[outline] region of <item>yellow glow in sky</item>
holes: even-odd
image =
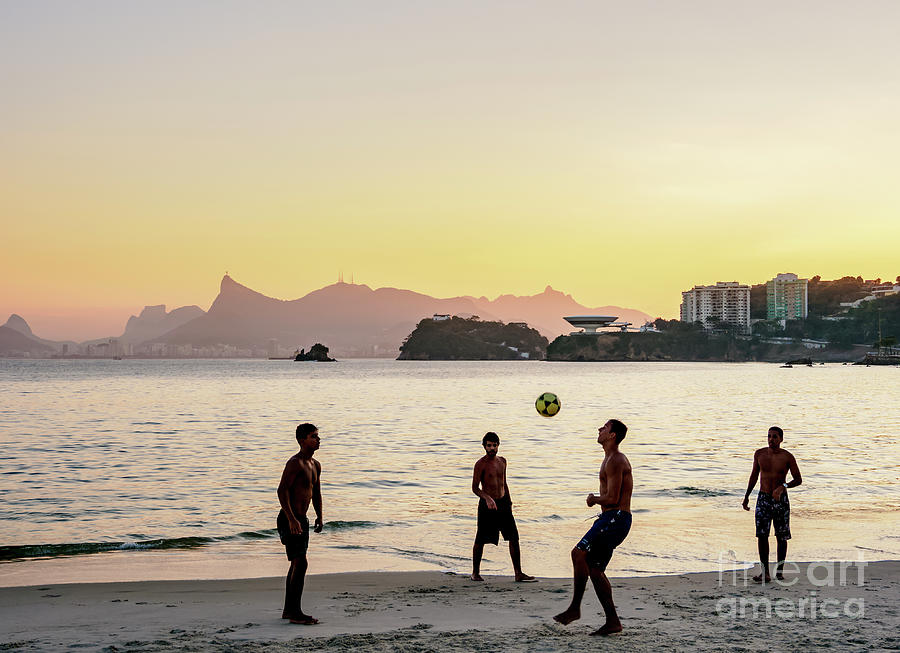
[[[115,3],[0,6],[0,214],[0,320],[16,311],[47,337],[64,337],[63,321],[83,337],[115,334],[145,304],[209,306],[223,272],[265,294],[290,300],[336,280],[339,271],[373,287],[402,287],[438,296],[532,294],[551,284],[587,306],[618,305],[675,317],[682,291],[696,284],[735,280],[758,284],[786,270],[802,275],[896,277],[900,228],[895,172],[900,144],[900,84],[896,78],[898,3],[872,2],[862,11],[846,3],[709,3],[447,3],[436,7],[413,2],[273,5],[193,4],[181,8]]]

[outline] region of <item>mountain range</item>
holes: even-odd
[[[137,316],[130,317],[121,336],[115,336],[121,345],[163,350],[167,347],[230,347],[238,349],[271,351],[273,345],[291,350],[321,342],[337,357],[372,356],[396,357],[400,345],[421,319],[436,314],[458,315],[464,317],[477,315],[483,319],[528,323],[550,340],[573,329],[562,317],[575,314],[608,314],[639,325],[653,318],[640,311],[613,306],[585,307],[570,296],[548,287],[541,293],[530,296],[503,295],[493,300],[468,296],[442,299],[408,290],[389,288],[372,289],[365,285],[339,282],[314,291],[298,299],[288,301],[272,298],[244,286],[225,275],[221,281],[219,293],[207,312],[196,306],[182,307],[167,313],[164,306],[148,306]],[[23,344],[34,343],[31,353],[40,355],[56,343],[37,339],[20,316],[12,316],[5,327],[0,327],[0,352],[20,351]],[[4,331],[12,331],[28,340],[24,341]],[[110,339],[99,339],[91,343],[106,343]]]

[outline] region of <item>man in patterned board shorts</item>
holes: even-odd
[[[630,503],[633,487],[632,468],[627,458],[618,448],[628,429],[620,420],[608,420],[598,431],[597,442],[602,445],[605,455],[599,474],[599,495],[589,494],[586,501],[588,506],[601,505],[601,512],[593,525],[571,552],[574,575],[574,594],[570,605],[566,611],[555,616],[554,620],[565,625],[580,618],[580,607],[588,578],[590,578],[606,615],[606,623],[591,635],[607,635],[623,630],[613,602],[611,587],[605,571],[614,549],[624,541],[630,529],[632,520]]]
[[[755,451],[753,465],[742,507],[749,512],[749,496],[759,478],[760,484],[755,513],[756,534],[762,571],[752,579],[757,582],[771,582],[769,562],[769,538],[771,526],[773,522],[777,544],[777,554],[776,577],[780,580],[784,580],[783,569],[787,551],[787,541],[791,539],[790,524],[790,505],[786,489],[801,486],[802,480],[797,463],[793,455],[780,447],[783,440],[783,430],[777,426],[773,426],[767,432],[768,446]],[[786,476],[789,470],[793,479],[786,483]]]

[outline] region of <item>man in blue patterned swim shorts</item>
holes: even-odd
[[[790,525],[790,506],[786,489],[801,485],[802,479],[797,463],[793,455],[780,447],[783,440],[783,430],[776,425],[768,430],[767,436],[768,446],[757,450],[754,455],[753,467],[742,507],[749,512],[749,496],[759,478],[760,486],[756,506],[755,519],[758,548],[762,569],[761,573],[752,579],[757,582],[770,582],[769,551],[769,539],[771,525],[774,520],[777,554],[776,577],[780,580],[784,580],[783,569],[787,551],[787,541],[791,538]],[[786,476],[789,470],[793,479],[786,483]]]
[[[566,611],[555,616],[554,620],[565,625],[580,618],[580,607],[588,578],[590,578],[606,615],[606,623],[591,635],[606,635],[621,631],[623,627],[618,617],[613,601],[611,587],[605,571],[615,548],[624,541],[630,529],[632,520],[630,503],[633,487],[632,468],[627,458],[618,448],[628,429],[620,420],[611,419],[599,429],[597,442],[603,446],[605,456],[599,472],[599,495],[589,494],[586,500],[587,506],[601,505],[601,512],[593,525],[571,552],[574,576],[574,594],[570,605]]]

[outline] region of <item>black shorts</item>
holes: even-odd
[[[479,502],[478,509],[477,533],[475,539],[476,543],[488,543],[496,545],[499,543],[499,536],[501,532],[505,540],[510,542],[518,541],[519,536],[516,524],[512,512],[510,496],[506,495],[495,501],[497,508],[494,510],[488,509],[486,501],[482,498]]]
[[[755,514],[756,532],[757,537],[769,537],[771,525],[774,520],[775,538],[782,540],[791,540],[790,523],[790,507],[787,490],[783,493],[777,502],[771,494],[760,491],[757,498]]]
[[[288,560],[295,560],[305,557],[308,546],[309,538],[309,521],[305,515],[299,518],[303,531],[301,535],[291,534],[287,517],[285,511],[281,510],[278,515],[277,520],[277,529],[282,543],[285,547]]]
[[[599,515],[597,519],[589,530],[578,543],[575,547],[587,553],[587,561],[590,566],[597,568],[601,571],[605,571],[615,548],[622,543],[629,533],[632,522],[632,516],[630,512],[619,510],[610,510]]]

